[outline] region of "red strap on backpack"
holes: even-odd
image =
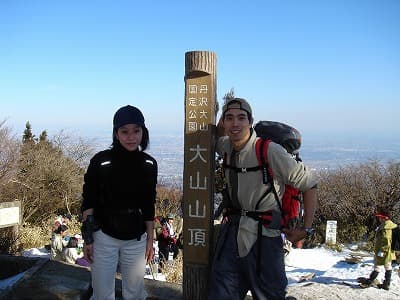
[[[259,138],[256,142],[255,149],[256,147],[256,154],[259,166],[261,166],[261,168],[263,175],[263,183],[266,184],[271,181],[272,181],[273,175],[272,171],[268,166],[268,156],[267,156],[269,145],[271,141],[272,140]]]
[[[289,185],[285,185],[285,191],[282,197],[282,202],[279,201],[279,197],[275,189],[273,182],[273,173],[271,169],[268,164],[268,150],[271,140],[259,138],[256,142],[256,154],[258,161],[259,165],[262,166],[263,178],[263,183],[265,184],[271,181],[272,192],[273,192],[278,205],[281,211],[282,217],[282,222],[284,226],[287,226],[291,219],[297,218],[299,214],[300,210],[300,194],[299,190]]]
[[[256,144],[255,146],[256,150],[256,154],[258,161],[259,165],[264,165],[267,160],[267,151],[271,140],[259,138],[256,140]]]

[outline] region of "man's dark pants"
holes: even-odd
[[[247,256],[240,258],[238,254],[237,240],[238,222],[222,224],[214,259],[210,283],[209,300],[221,300],[225,299],[234,300],[242,300],[250,289],[253,299],[267,300],[285,299],[287,280],[284,263],[283,241],[281,237],[267,237],[263,236],[261,239],[261,256],[258,260],[259,244],[259,240],[255,243]]]

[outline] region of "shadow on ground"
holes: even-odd
[[[42,258],[31,258],[15,256],[10,256],[0,255],[0,262],[1,267],[0,276],[0,280],[7,278],[20,273],[25,272],[21,278],[11,286],[3,290],[0,290],[0,299],[5,300],[23,299],[52,300],[60,299],[64,300],[77,299],[89,299],[91,294],[90,285],[90,272],[87,268]],[[169,299],[173,300],[182,299],[182,286],[177,284],[172,284],[164,282],[145,279],[145,284],[148,295],[152,299],[165,300]],[[121,280],[116,278],[116,299],[121,299]]]

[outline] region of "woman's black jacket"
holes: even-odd
[[[90,208],[94,209],[95,222],[99,225],[103,232],[117,239],[127,240],[140,237],[145,231],[145,221],[154,221],[157,177],[158,169],[156,160],[145,152],[139,151],[128,151],[120,145],[116,145],[111,149],[99,152],[92,158],[84,178],[83,193],[83,200],[81,208],[82,212]]]

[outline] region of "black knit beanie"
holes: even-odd
[[[121,127],[127,124],[135,124],[139,126],[145,127],[145,122],[144,117],[141,111],[137,108],[133,106],[129,105],[122,107],[115,113],[113,120],[113,124],[114,130],[116,130]]]

